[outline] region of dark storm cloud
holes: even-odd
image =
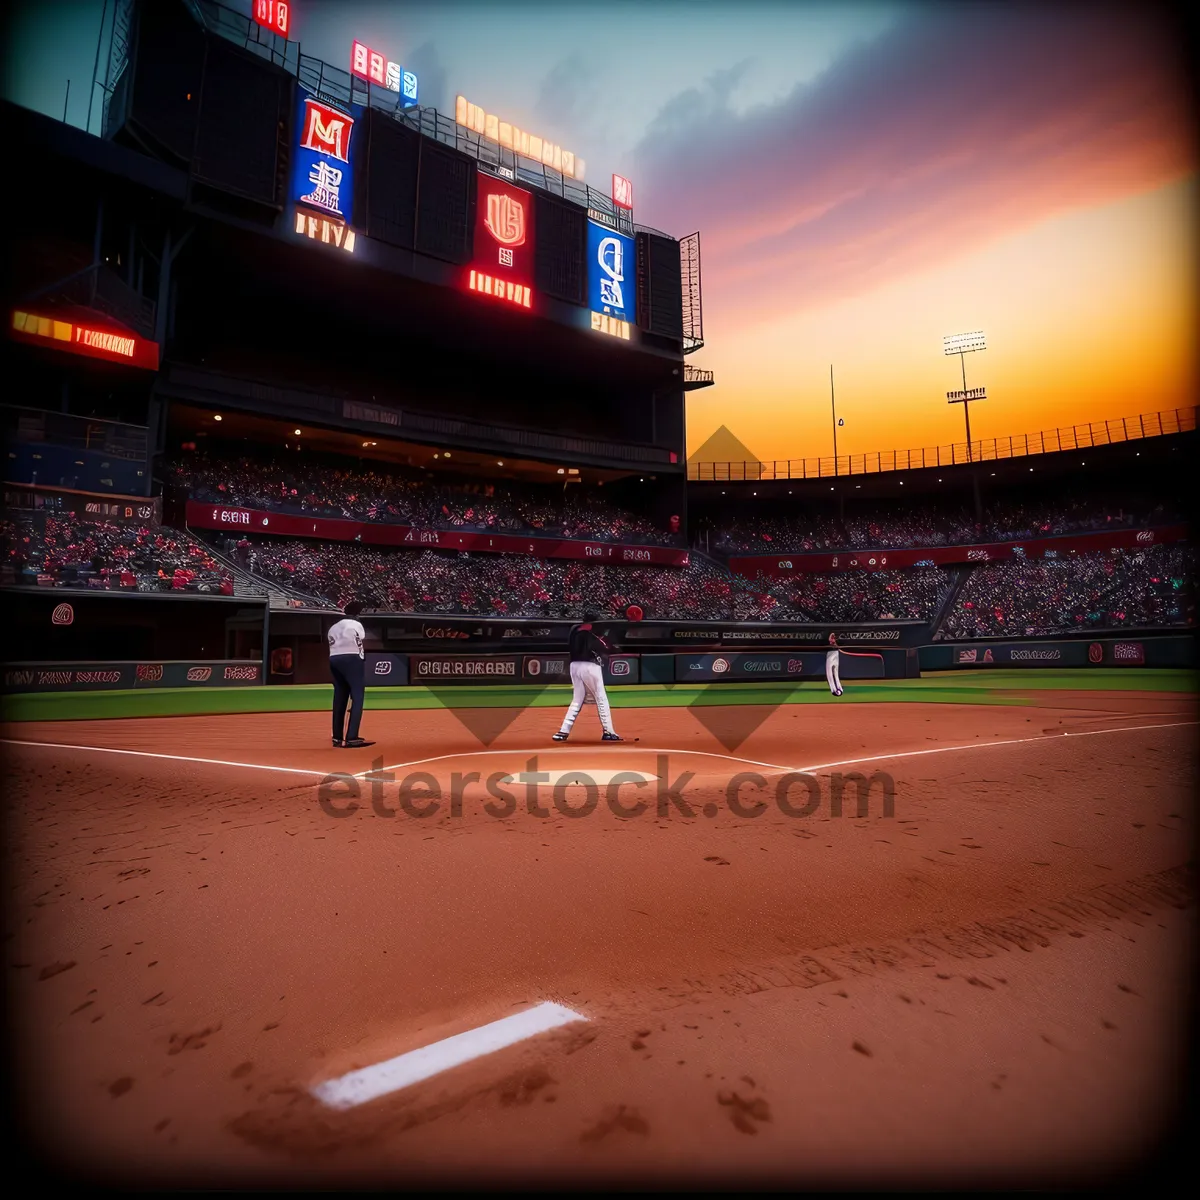
[[[704,239],[706,296],[745,312],[820,304],[871,288],[902,274],[946,260],[1065,209],[1098,203],[1171,181],[1195,169],[1196,158],[1187,97],[1170,30],[1150,9],[1071,7],[1041,10],[975,5],[921,9],[886,33],[843,54],[824,74],[775,105],[738,115],[728,103],[740,68],[721,73],[665,105],[638,148],[639,219],[682,233],[700,227]]]

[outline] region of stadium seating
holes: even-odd
[[[716,563],[694,554],[688,567],[631,567],[513,555],[375,549],[357,544],[227,537],[223,548],[235,561],[266,581],[284,585],[335,606],[359,597],[378,610],[440,614],[576,617],[590,607],[619,612],[636,603],[648,619],[851,621],[931,617],[950,585],[951,576],[937,568],[886,572],[838,572],[788,581],[738,580]]]
[[[1179,514],[1161,502],[1134,497],[1122,505],[1099,496],[1069,499],[1020,501],[998,499],[985,506],[981,522],[960,505],[941,508],[929,504],[849,507],[842,521],[828,515],[808,515],[792,518],[768,515],[728,520],[710,538],[710,547],[718,553],[732,554],[816,551],[831,549],[887,549],[1022,540],[1068,533],[1164,524],[1180,520]]]
[[[575,485],[570,496],[552,485],[521,487],[514,484],[482,484],[453,487],[435,485],[413,471],[400,467],[367,471],[330,466],[321,459],[305,457],[297,460],[215,459],[198,454],[171,466],[167,478],[196,501],[309,515],[415,525],[422,528],[536,535],[558,538],[676,546],[683,544],[681,535],[657,528],[651,520],[609,504],[598,490]]]
[[[1149,547],[1128,552],[1080,554],[1057,560],[1012,561],[981,566],[971,573],[936,636],[940,640],[1003,636],[1029,636],[1099,629],[1192,626],[1195,621],[1195,552],[1191,547],[1180,544]]]
[[[0,580],[8,585],[83,588],[121,589],[133,591],[179,591],[230,595],[234,592],[232,574],[213,559],[209,550],[189,534],[172,529],[79,520],[74,512],[9,513],[0,522]]]

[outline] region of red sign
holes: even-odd
[[[1189,528],[1185,525],[1140,530],[1128,528],[1054,536],[1019,542],[1002,542],[976,546],[967,545],[810,553],[801,551],[772,555],[749,555],[730,557],[730,570],[750,576],[761,574],[779,578],[801,573],[852,570],[884,570],[926,565],[940,566],[972,562],[1006,561],[1016,559],[1039,560],[1061,558],[1070,553],[1097,552],[1134,549],[1150,544],[1187,540]]]
[[[1142,643],[1118,642],[1112,645],[1112,659],[1115,664],[1138,665],[1144,665],[1145,660],[1144,649]]]
[[[188,499],[186,507],[186,524],[195,528],[222,529],[334,541],[360,541],[364,544],[396,546],[420,549],[428,547],[481,552],[511,553],[552,558],[567,558],[597,561],[612,565],[650,565],[683,566],[689,563],[688,551],[669,547],[615,544],[503,534],[420,529],[399,524],[317,517],[220,506]]]
[[[301,148],[325,154],[344,162],[349,162],[350,137],[355,118],[311,98],[306,98],[301,141]]]
[[[14,310],[10,324],[10,332],[17,340],[42,345],[76,354],[118,362],[149,370],[157,370],[159,365],[159,347],[157,343],[143,338],[128,330],[61,320],[54,317]]]
[[[351,63],[351,73],[357,77],[387,87],[387,60],[384,55],[355,40],[352,44]]]
[[[253,18],[256,23],[284,37],[288,35],[290,24],[290,7],[286,0],[255,0],[253,11]]]
[[[631,181],[617,174],[612,175],[612,199],[615,206],[629,210],[633,209],[633,195]]]
[[[474,241],[474,261],[467,279],[468,289],[529,310],[532,306],[532,285],[534,260],[534,233],[533,200],[531,193],[482,172],[477,172],[477,208]]]

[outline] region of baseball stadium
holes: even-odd
[[[11,149],[39,189],[10,245],[0,590],[8,614],[3,696],[10,1076],[27,1146],[53,1171],[140,1187],[600,1185],[1025,1186],[1122,1179],[1170,1141],[1189,1072],[1195,900],[1196,567],[1189,508],[1196,453],[1196,409],[1175,408],[917,449],[760,461],[731,436],[688,458],[688,399],[722,383],[691,360],[704,346],[701,233],[638,224],[630,181],[589,182],[583,157],[477,107],[467,79],[451,113],[424,104],[416,75],[355,40],[347,69],[303,53],[292,5],[260,2],[250,16],[206,0],[106,2],[91,132],[4,100]]]

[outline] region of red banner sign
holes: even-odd
[[[286,0],[254,0],[253,19],[259,25],[284,37],[288,35],[290,28],[290,8]]]
[[[18,340],[84,356],[125,363],[131,366],[154,371],[159,367],[159,347],[157,343],[143,338],[126,329],[61,320],[51,316],[13,310],[10,322],[11,335]]]
[[[534,207],[531,193],[481,171],[477,175],[477,203],[473,262],[467,278],[468,288],[505,305],[533,309],[534,245]]]
[[[189,499],[186,508],[186,522],[191,527],[335,541],[360,540],[363,544],[409,548],[520,554],[550,558],[568,558],[603,562],[609,564],[674,566],[688,565],[688,551],[668,547],[631,545],[457,531],[419,529],[403,525],[306,516],[215,505]]]
[[[1151,545],[1186,540],[1189,528],[1183,524],[1151,529],[1124,528],[1011,542],[933,547],[811,553],[807,552],[731,557],[730,569],[751,579],[758,575],[780,578],[796,574],[860,569],[884,570],[926,565],[939,566],[1018,559],[1051,559],[1075,552],[1134,549]]]

